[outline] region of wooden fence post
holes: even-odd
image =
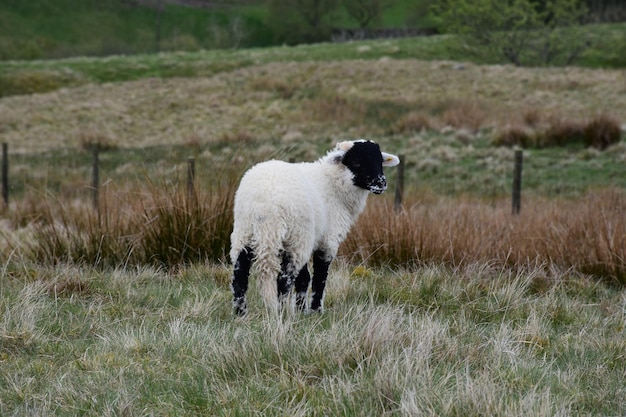
[[[92,151],[92,200],[94,209],[98,211],[99,205],[99,146],[94,145]]]
[[[8,207],[9,189],[8,185],[9,181],[8,176],[8,143],[2,143],[2,196],[5,206]]]
[[[403,155],[399,155],[400,163],[397,167],[397,178],[395,192],[394,207],[396,211],[399,211],[402,207],[404,187],[404,176],[405,156]]]
[[[515,215],[519,214],[521,209],[521,193],[522,175],[523,153],[523,149],[516,149],[515,151],[513,180],[512,197],[512,213]]]

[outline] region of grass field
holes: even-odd
[[[496,143],[508,128],[537,138],[553,131],[576,133],[582,124],[602,119],[610,128],[626,122],[626,78],[623,70],[579,68],[520,68],[446,60],[418,60],[411,51],[429,51],[442,38],[244,50],[0,63],[0,83],[15,90],[0,97],[0,140],[9,144],[11,203],[2,209],[0,223],[0,415],[163,415],[241,415],[618,416],[626,407],[626,296],[626,144],[624,136],[606,150],[585,146],[583,141],[524,148],[522,214],[511,216],[509,198],[514,150]],[[364,136],[378,141],[386,151],[405,155],[405,200],[401,211],[393,209],[394,170],[389,170],[390,193],[373,197],[331,268],[324,314],[267,314],[252,280],[250,316],[236,320],[230,306],[230,267],[225,258],[232,219],[232,194],[242,173],[256,161],[272,158],[314,160],[339,140]],[[107,146],[100,156],[100,210],[91,208],[89,145]],[[187,157],[197,161],[194,198],[186,190]]]
[[[198,265],[170,274],[148,268],[95,271],[88,267],[61,265],[54,270],[26,263],[5,268],[0,303],[3,313],[0,344],[0,411],[4,415],[261,415],[294,416],[325,415],[536,416],[621,415],[626,401],[623,379],[626,368],[625,294],[578,275],[541,266],[514,272],[481,264],[451,270],[437,265],[409,269],[356,267],[341,263],[333,269],[323,315],[288,315],[280,317],[265,315],[252,287],[252,315],[236,321],[231,315],[228,292],[228,269],[219,265]]]

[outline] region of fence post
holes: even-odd
[[[195,157],[189,157],[187,167],[187,189],[189,201],[195,201],[195,189],[194,185],[195,179]]]
[[[8,145],[6,142],[2,144],[2,196],[5,206],[8,207],[9,190],[8,185],[9,182],[8,177]]]
[[[522,175],[523,153],[522,149],[515,149],[513,181],[512,196],[512,213],[515,215],[519,214],[521,209],[521,193]]]
[[[100,150],[98,145],[94,145],[92,149],[92,199],[94,209],[98,211],[99,205],[99,152]]]
[[[397,178],[395,192],[394,207],[397,212],[402,208],[404,185],[404,176],[405,156],[403,155],[399,155],[400,163],[397,167]]]

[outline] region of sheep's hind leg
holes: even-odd
[[[312,290],[311,311],[321,312],[323,309],[323,299],[324,291],[328,274],[328,270],[332,259],[329,259],[323,251],[315,251],[313,254],[313,269]]]
[[[290,301],[290,297],[292,292],[295,279],[295,267],[292,258],[288,252],[282,252],[281,270],[277,279],[278,298],[281,306],[283,306]]]
[[[247,311],[246,294],[248,286],[250,270],[254,253],[250,247],[245,247],[239,254],[234,266],[234,268],[231,286],[233,297],[233,306],[236,314],[239,316],[245,315]]]
[[[306,303],[307,293],[311,278],[309,273],[308,266],[305,264],[301,270],[296,278],[295,284],[296,298],[296,308],[300,311],[306,311]]]

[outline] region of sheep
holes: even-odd
[[[295,283],[296,307],[305,312],[308,289],[311,282],[310,312],[322,312],[324,291],[329,267],[346,235],[364,208],[369,193],[380,194],[388,187],[382,167],[396,166],[400,162],[398,157],[381,151],[379,145],[372,141],[360,139],[338,143],[335,148],[315,162],[291,163],[275,160],[259,163],[245,173],[235,194],[233,231],[231,235],[230,257],[233,264],[232,287],[234,313],[241,316],[247,313],[246,295],[251,268],[254,262],[259,279],[261,292],[266,305],[276,305],[276,299],[282,305],[290,301]],[[313,265],[312,283],[307,264],[311,257]]]

